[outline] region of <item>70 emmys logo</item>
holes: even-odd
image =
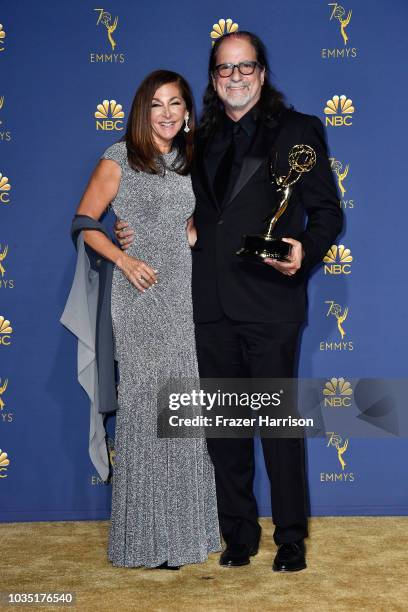
[[[325,257],[324,256],[323,262],[325,263],[324,268],[324,274],[336,275],[345,274],[351,274],[351,263],[353,260],[350,249],[347,248],[343,245],[332,245]]]
[[[14,280],[9,278],[5,279],[4,276],[6,275],[5,260],[8,253],[8,245],[3,245],[3,249],[0,243],[0,288],[7,288],[11,289],[14,288]]]
[[[346,12],[342,6],[337,3],[331,3],[328,5],[333,7],[333,9],[329,20],[336,19],[339,21],[341,35],[346,46],[348,40],[348,36],[345,30],[349,24],[351,19],[352,14],[352,10],[349,10],[347,16],[345,16]]]
[[[8,384],[8,379],[5,379],[5,380],[2,385],[1,382],[1,378],[0,381],[0,411],[2,411],[3,410],[5,406],[5,402],[3,401],[2,396],[5,392],[7,388]]]
[[[116,46],[116,43],[112,36],[113,32],[116,30],[118,22],[118,17],[116,16],[112,23],[112,17],[110,13],[106,11],[102,8],[95,9],[95,11],[99,12],[99,16],[97,22],[97,27],[101,22],[105,27],[107,32],[107,36],[113,52]]]
[[[340,161],[333,157],[330,157],[329,159],[332,171],[333,171],[336,177],[339,189],[341,193],[341,197],[343,198],[346,192],[346,188],[344,186],[343,182],[348,175],[349,167],[348,163],[343,170],[343,165]]]
[[[102,104],[97,104],[97,111],[95,112],[96,124],[96,130],[112,131],[113,130],[119,131],[123,130],[123,123],[124,113],[122,109],[122,105],[118,104],[115,100],[103,100]]]
[[[324,303],[329,304],[326,316],[335,316],[337,323],[337,327],[340,337],[340,342],[326,341],[321,341],[319,347],[321,351],[340,351],[338,350],[349,351],[354,350],[354,345],[352,341],[344,341],[344,337],[346,336],[346,331],[344,328],[344,323],[348,316],[349,309],[347,307],[343,308],[332,300],[328,300]]]
[[[11,139],[11,135],[10,131],[6,130],[4,130],[4,127],[1,127],[0,132],[0,141],[10,141]],[[5,102],[5,98],[4,95],[0,97],[0,110],[2,110],[4,106]],[[0,126],[2,126],[3,122],[0,118]]]
[[[336,452],[338,461],[341,467],[341,472],[320,472],[320,481],[328,483],[340,483],[355,482],[355,474],[352,472],[347,472],[345,469],[348,464],[348,459],[346,462],[345,455],[349,448],[349,439],[347,438],[343,440],[342,436],[335,432],[326,432],[326,436],[328,436],[328,442],[326,446],[327,448],[332,447]]]
[[[357,48],[347,46],[349,38],[346,29],[350,23],[352,15],[352,10],[345,11],[347,10],[336,2],[337,3],[329,3],[328,6],[331,7],[330,21],[334,22],[338,21],[341,36],[343,44],[343,46],[339,48],[333,47],[321,49],[321,56],[325,59],[348,59],[357,57]]]
[[[329,158],[331,168],[334,174],[337,181],[338,188],[340,192],[341,196],[340,204],[342,208],[353,209],[355,205],[354,199],[344,199],[347,190],[344,184],[345,179],[348,177],[350,165],[348,163],[343,167],[342,162],[334,157]],[[349,194],[347,197],[350,198]]]
[[[3,279],[4,276],[6,271],[2,262],[4,261],[7,255],[8,251],[8,245],[5,245],[3,251],[4,252],[0,252],[0,270],[0,274]],[[0,251],[1,251],[1,244],[0,246]]]
[[[347,449],[349,440],[347,438],[344,442],[340,436],[334,432],[327,432],[328,437],[330,435],[327,447],[332,446],[337,450],[338,459],[343,472],[346,466],[346,462],[343,456]]]
[[[110,47],[111,53],[100,53],[96,52],[90,53],[90,63],[121,63],[125,62],[125,55],[122,53],[114,53],[116,46],[117,48],[116,36],[116,32],[118,25],[118,15],[113,18],[110,13],[103,8],[96,8],[94,9],[98,14],[96,25],[100,30],[99,26],[106,30],[107,41]]]
[[[13,422],[13,413],[4,410],[6,404],[3,398],[9,382],[7,378],[2,382],[0,377],[0,415],[2,423],[9,423]]]
[[[346,319],[348,315],[348,307],[345,307],[342,312],[341,306],[333,301],[326,301],[326,303],[330,304],[328,311],[326,316],[332,315],[336,317],[337,322],[337,326],[342,340],[346,334],[346,333],[343,327],[343,324]]]
[[[116,453],[114,445],[114,440],[110,437],[107,438],[107,443],[108,457],[111,473],[113,472],[115,463],[115,457]],[[91,485],[105,485],[108,483],[102,480],[99,475],[91,475]],[[110,481],[111,477],[110,474],[108,481]]]
[[[10,131],[4,131],[4,130],[3,126],[0,131],[0,141],[10,141],[11,139],[11,135]],[[5,104],[5,99],[4,95],[0,97],[0,110],[2,110]],[[0,118],[0,126],[2,126],[3,122]]]

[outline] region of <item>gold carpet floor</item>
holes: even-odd
[[[106,550],[109,523],[105,521],[15,523],[0,524],[1,559],[0,590],[3,594],[9,592],[73,592],[76,596],[75,604],[62,606],[31,604],[22,606],[1,604],[2,609],[58,610],[67,609],[89,612],[118,611],[188,612],[271,611],[320,611],[329,612],[370,610],[408,612],[408,517],[326,517],[310,519],[310,536],[307,542],[307,569],[298,573],[280,574],[272,572],[271,565],[276,549],[272,539],[272,525],[270,519],[262,519],[263,534],[260,551],[249,566],[233,569],[223,568],[218,565],[219,554],[213,554],[206,564],[185,566],[179,571],[152,570],[139,568],[114,568],[107,559]]]

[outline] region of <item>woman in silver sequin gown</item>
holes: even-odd
[[[220,551],[220,543],[213,467],[207,451],[205,438],[174,439],[157,437],[157,391],[171,378],[198,378],[191,295],[191,254],[186,233],[186,223],[194,209],[194,198],[190,177],[179,174],[174,169],[177,153],[174,149],[158,158],[160,173],[137,172],[129,166],[126,142],[121,142],[108,147],[103,156],[103,160],[112,160],[120,169],[119,189],[110,204],[118,218],[125,218],[135,230],[135,239],[126,255],[144,262],[157,271],[158,281],[143,292],[134,286],[119,267],[115,266],[113,277],[111,306],[115,344],[120,376],[116,422],[111,521],[108,556],[114,566],[139,567],[178,566],[206,561],[209,552]],[[88,214],[82,207],[77,212]]]

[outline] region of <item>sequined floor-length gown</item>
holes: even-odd
[[[158,270],[159,283],[142,293],[129,282],[118,268],[114,268],[111,306],[115,342],[120,378],[115,438],[115,459],[113,477],[111,521],[108,550],[108,557],[115,566],[154,567],[167,561],[169,565],[180,565],[205,561],[209,553],[220,550],[220,543],[213,469],[204,438],[176,439],[157,438],[157,389],[169,377],[198,378],[191,296],[191,254],[186,235],[186,221],[195,209],[190,177],[179,175],[169,168],[176,155],[174,151],[161,157],[166,167],[164,177],[135,171],[128,166],[125,142],[119,142],[108,148],[102,158],[116,161],[121,167],[120,187],[112,205],[115,214],[128,222],[135,232],[134,241],[128,252]]]

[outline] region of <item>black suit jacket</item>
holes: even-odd
[[[235,320],[256,322],[303,321],[306,314],[306,281],[311,268],[322,259],[342,228],[342,215],[337,191],[328,159],[323,125],[317,117],[287,110],[277,119],[268,120],[268,125],[260,123],[252,145],[244,159],[240,174],[221,210],[218,205],[209,180],[205,160],[211,137],[204,138],[198,133],[192,179],[196,200],[194,219],[198,235],[197,243],[193,249],[193,295],[195,322],[215,321],[225,314]],[[267,265],[246,262],[235,254],[240,247],[242,234],[263,233],[266,228],[265,220],[277,206],[279,196],[271,183],[270,170],[270,157],[273,150],[278,154],[278,174],[288,174],[288,151],[296,144],[308,144],[315,150],[317,158],[315,167],[301,177],[295,186],[287,209],[276,225],[274,236],[295,238],[303,244],[305,255],[301,269],[294,276],[286,276]]]

